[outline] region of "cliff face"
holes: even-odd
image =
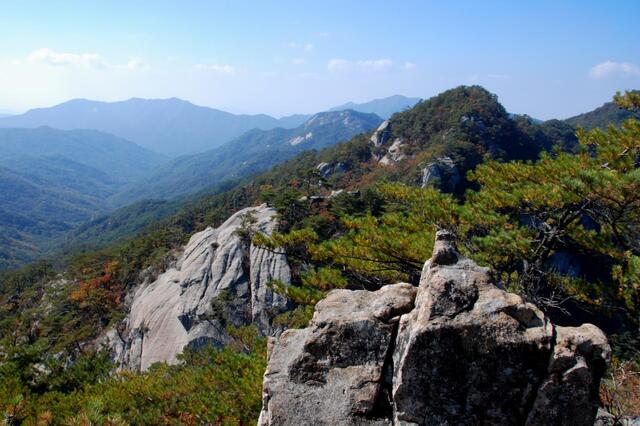
[[[208,343],[220,346],[229,343],[231,338],[223,329],[228,325],[239,326],[254,323],[260,332],[271,336],[279,331],[271,325],[273,317],[288,308],[288,302],[284,297],[273,292],[266,284],[273,279],[290,282],[290,270],[285,256],[266,251],[242,241],[237,232],[243,225],[243,219],[250,213],[255,219],[254,230],[269,234],[275,227],[275,210],[262,205],[256,208],[250,208],[239,211],[218,228],[210,228],[193,235],[174,267],[166,271],[154,281],[138,287],[133,294],[129,314],[117,327],[109,332],[107,338],[115,358],[122,368],[134,370],[145,370],[155,362],[164,361],[175,364],[178,355],[188,346],[198,347]]]
[[[596,414],[598,385],[610,353],[606,337],[598,328],[589,324],[574,328],[556,327],[537,307],[492,285],[488,272],[457,252],[450,234],[440,232],[437,237],[432,258],[426,262],[418,290],[407,284],[390,285],[375,292],[340,290],[334,291],[318,304],[309,328],[299,330],[289,330],[270,342],[268,367],[264,377],[263,404],[259,425],[433,425],[466,424],[517,425],[561,424],[592,425]]]

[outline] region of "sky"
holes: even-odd
[[[526,113],[539,119],[562,118],[588,111],[610,100],[615,91],[640,88],[640,1],[560,1],[373,1],[330,0],[264,1],[139,1],[18,1],[0,0],[0,112],[21,112],[36,107],[46,107],[74,98],[113,101],[134,97],[153,98],[179,97],[197,104],[239,113],[266,113],[276,116],[320,111],[350,101],[360,102],[396,94],[427,98],[458,85],[479,84],[496,94],[509,112]]]

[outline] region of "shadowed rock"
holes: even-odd
[[[319,425],[388,424],[388,420],[375,411],[385,404],[390,408],[388,386],[385,376],[385,365],[389,362],[399,315],[412,310],[416,289],[409,284],[402,283],[385,287],[375,292],[340,290],[333,291],[323,300],[317,304],[314,316],[308,328],[300,330],[288,330],[269,345],[269,363],[264,379],[263,410],[260,417],[259,425]]]
[[[422,189],[428,186],[432,186],[449,193],[454,192],[462,181],[459,171],[453,160],[449,157],[441,157],[427,164],[421,171],[422,174],[420,182]]]

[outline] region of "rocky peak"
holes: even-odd
[[[315,314],[308,328],[288,331],[270,341],[268,365],[264,380],[263,404],[259,425],[437,425],[460,424],[536,425],[541,424],[593,424],[597,408],[597,389],[610,353],[606,338],[598,328],[589,324],[578,327],[557,327],[535,306],[494,286],[487,270],[459,254],[452,234],[442,231],[437,234],[432,258],[426,262],[418,289],[402,283],[388,286],[374,292],[341,290],[333,291],[317,305]]]
[[[341,111],[329,111],[316,114],[300,126],[299,129],[306,130],[312,130],[321,128],[327,126],[333,126],[340,125],[347,129],[355,130],[363,132],[375,127],[381,120],[378,116],[374,114],[358,112],[353,110],[345,110]]]
[[[290,282],[290,270],[285,256],[256,247],[242,240],[237,232],[246,222],[246,215],[252,215],[255,220],[255,230],[269,234],[275,229],[275,210],[263,205],[238,211],[218,228],[210,228],[193,235],[173,268],[169,269],[154,280],[136,288],[130,296],[132,301],[127,317],[107,335],[107,339],[116,360],[124,368],[135,370],[145,370],[155,362],[175,363],[178,355],[188,346],[201,346],[205,344],[224,345],[230,342],[232,338],[224,331],[227,325],[239,326],[254,323],[262,334],[271,336],[282,330],[272,326],[272,318],[289,307],[288,300],[268,288],[268,282],[274,279]]]

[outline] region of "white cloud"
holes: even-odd
[[[589,73],[590,77],[596,79],[601,79],[613,75],[640,76],[640,67],[634,64],[627,62],[616,62],[608,60],[592,67]]]
[[[301,65],[305,63],[305,60],[302,58],[295,58],[291,60],[294,65]]]
[[[378,72],[381,71],[387,71],[393,68],[393,61],[386,59],[365,60],[351,61],[343,59],[335,58],[330,60],[327,65],[328,70],[333,73],[349,71],[353,69]]]
[[[142,65],[143,67],[144,63],[142,59],[138,57],[131,57],[128,62],[126,66],[128,69],[132,70],[139,69]]]
[[[104,60],[101,55],[94,53],[61,53],[48,48],[40,48],[27,56],[26,62],[33,65],[41,64],[62,67],[71,67],[104,70],[113,70],[122,69],[135,70],[140,68],[145,64],[141,57],[131,57],[126,64],[111,64]],[[14,61],[14,65],[20,65],[22,61]]]
[[[306,72],[308,73],[302,73],[298,74],[298,77],[302,79],[311,80],[315,80],[320,78],[320,74],[311,72]]]
[[[415,63],[406,61],[408,62],[405,62],[404,67],[407,70],[413,70],[418,66]]]
[[[108,66],[101,56],[95,53],[84,53],[80,54],[56,52],[47,48],[42,48],[33,52],[27,57],[27,61],[31,63],[42,63],[57,66],[82,66],[90,68],[108,68]]]
[[[290,42],[289,45],[290,48],[304,51],[305,52],[311,52],[314,48],[313,44],[309,43],[302,43]]]
[[[327,65],[328,70],[331,72],[338,72],[345,71],[349,70],[352,66],[351,62],[344,59],[343,59],[333,58],[335,59],[330,59]]]
[[[378,59],[376,60],[368,60],[358,61],[357,65],[367,70],[378,71],[382,71],[390,69],[393,65],[392,61],[388,59]]]
[[[511,76],[506,74],[489,74],[488,73],[487,78],[497,80],[507,80],[511,79]]]
[[[222,74],[227,74],[229,75],[234,74],[238,71],[235,67],[227,64],[198,64],[194,67],[199,70],[211,71]]]

